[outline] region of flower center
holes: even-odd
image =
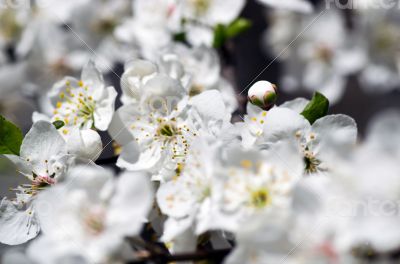
[[[73,125],[78,125],[85,126],[89,122],[93,122],[93,116],[95,109],[96,104],[92,97],[87,94],[88,87],[84,85],[82,81],[78,82],[78,87],[72,87],[70,82],[68,80],[66,83],[67,88],[65,92],[61,92],[59,95],[60,101],[57,102],[56,107],[54,111],[55,116],[54,117],[55,120],[60,120],[64,121],[66,125],[73,122]],[[64,134],[68,134],[68,130],[64,129]]]
[[[211,194],[211,190],[210,186],[208,186],[204,188],[201,194],[200,201],[204,201],[208,196],[209,198]]]
[[[84,219],[86,227],[90,234],[94,235],[98,235],[105,229],[104,216],[105,218],[104,212],[102,209],[96,208],[98,209],[92,210],[86,215]]]
[[[172,137],[177,134],[177,129],[175,123],[171,122],[164,122],[166,123],[161,123],[157,131],[157,135],[159,136]]]
[[[46,189],[51,186],[55,184],[56,182],[52,177],[48,176],[38,176],[34,174],[34,178],[31,183],[32,184],[23,184],[19,186],[19,188],[13,190],[18,192],[22,192],[22,193],[27,195],[34,196],[40,192],[41,191]]]
[[[396,48],[396,39],[399,34],[397,31],[397,29],[390,25],[379,25],[378,28],[377,32],[375,34],[375,40],[374,45],[377,51],[379,52],[386,53],[386,54]]]
[[[192,97],[199,94],[204,91],[204,87],[203,86],[194,84],[190,89],[189,94],[190,97]]]
[[[265,207],[270,204],[271,200],[271,198],[269,192],[267,188],[261,188],[251,192],[251,196],[250,201],[251,206],[257,209],[260,209]]]
[[[330,63],[332,60],[333,56],[333,52],[331,48],[327,46],[323,45],[322,45],[317,49],[316,54],[317,58],[326,63]]]
[[[209,8],[210,4],[210,0],[192,0],[192,2],[194,6],[196,15],[199,16],[204,14]]]
[[[108,34],[112,33],[117,25],[117,21],[116,20],[110,17],[105,17],[103,18],[102,18],[98,21],[95,23],[93,27],[95,31],[101,34]]]
[[[6,10],[0,13],[0,35],[6,39],[10,40],[15,38],[19,36],[22,30],[22,27],[17,23],[15,11],[14,13],[12,10]]]
[[[321,163],[313,154],[313,153],[305,149],[304,154],[305,170],[308,174],[312,173],[316,173],[318,171],[318,167]]]

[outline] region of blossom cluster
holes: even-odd
[[[14,165],[18,175],[26,178],[26,183],[11,189],[12,194],[0,200],[0,244],[25,245],[22,251],[10,251],[4,255],[2,263],[158,263],[168,256],[207,250],[225,251],[223,263],[362,263],[370,258],[390,261],[400,251],[400,180],[400,112],[392,111],[379,115],[372,121],[364,138],[359,137],[355,120],[345,114],[329,114],[329,100],[336,101],[343,91],[338,86],[349,73],[360,72],[360,78],[370,86],[397,82],[374,78],[373,72],[382,64],[366,63],[366,52],[352,49],[337,10],[332,10],[323,21],[333,28],[328,40],[316,25],[302,37],[301,44],[281,58],[292,66],[301,65],[282,85],[283,89],[292,89],[291,84],[301,82],[315,92],[312,98],[298,98],[277,104],[280,87],[266,80],[254,82],[248,90],[245,115],[235,113],[239,105],[233,85],[228,79],[216,48],[248,27],[247,21],[238,17],[246,2],[242,0],[165,0],[105,1],[81,0],[42,4],[30,9],[13,7],[0,14],[9,23],[0,25],[0,47],[11,47],[7,54],[0,54],[1,78],[9,91],[38,96],[39,108],[30,117],[33,124],[24,137],[17,126],[0,116],[0,153]],[[300,13],[311,13],[314,6],[303,0],[278,1],[258,1],[276,9],[277,18],[269,31],[268,46],[279,53],[280,46],[291,37],[282,35],[281,28],[304,25]],[[116,74],[111,66],[118,62],[124,65],[119,84],[111,84],[106,74]],[[112,149],[114,159],[107,165],[102,158],[106,147]],[[380,56],[378,52],[370,51],[370,56]]]
[[[275,54],[283,64],[284,72],[281,82],[284,90],[288,92],[293,92],[301,90],[322,92],[334,103],[339,103],[345,93],[348,81],[350,76],[356,76],[360,87],[366,94],[377,95],[394,91],[399,88],[398,59],[398,38],[399,34],[398,25],[399,12],[398,8],[388,9],[379,9],[367,8],[354,10],[353,22],[349,22],[345,15],[337,8],[326,9],[326,5],[322,4],[316,8],[315,13],[311,15],[290,12],[286,10],[275,10],[271,16],[271,27],[265,31],[264,46]],[[361,1],[356,2],[372,5],[380,1]],[[299,40],[295,46],[291,43],[295,38]],[[281,56],[280,52],[285,48],[285,53]],[[290,30],[282,31],[282,28],[289,28]],[[305,33],[297,36],[303,29]],[[348,23],[352,23],[352,27],[348,27]]]

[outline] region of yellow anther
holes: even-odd
[[[253,165],[251,161],[249,160],[242,160],[240,163],[241,166],[246,169],[250,169],[252,166]]]

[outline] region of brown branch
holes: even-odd
[[[222,260],[230,253],[231,249],[223,249],[221,250],[215,250],[209,251],[201,250],[196,252],[188,253],[183,253],[171,255],[165,253],[163,254],[152,254],[147,257],[143,257],[133,261],[128,262],[128,264],[132,264],[147,263],[148,261],[152,261],[156,263],[167,263],[174,262],[204,260],[209,259],[218,260]]]

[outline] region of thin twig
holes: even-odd
[[[227,256],[230,253],[231,249],[224,249],[220,250],[205,251],[201,250],[196,252],[188,253],[183,253],[171,255],[167,254],[153,254],[147,257],[142,258],[132,261],[128,262],[128,264],[133,264],[146,263],[150,261],[153,261],[157,263],[168,263],[172,262],[191,261],[195,261],[208,259],[217,260],[221,260]]]

